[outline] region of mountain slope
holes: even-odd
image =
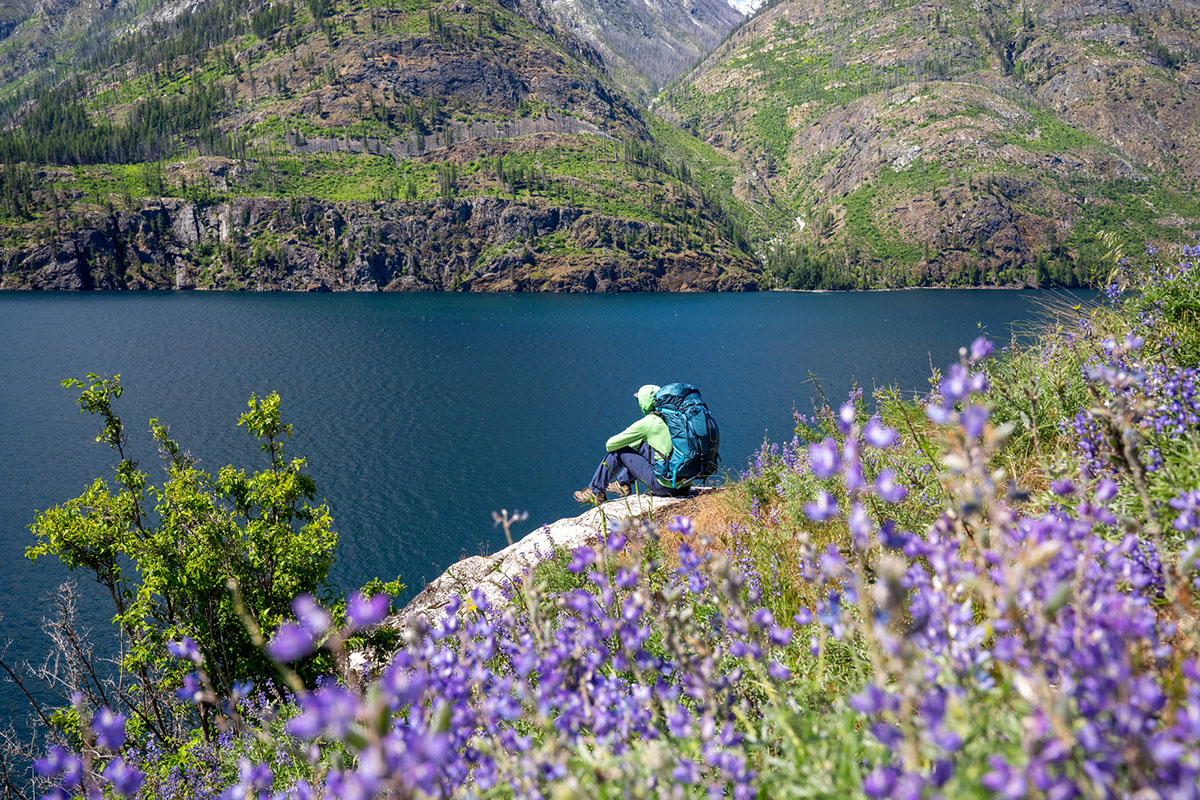
[[[643,98],[653,97],[667,83],[691,67],[698,59],[712,51],[744,17],[725,0],[543,0],[545,7],[555,21],[595,47],[602,55],[609,71],[623,88]]]
[[[694,179],[680,157],[662,150],[638,108],[609,80],[596,50],[555,26],[535,2],[484,0],[471,3],[424,0],[310,0],[306,3],[212,0],[198,3],[119,4],[101,15],[45,34],[41,46],[66,51],[82,40],[71,75],[47,89],[47,62],[31,64],[4,87],[15,127],[0,135],[2,271],[0,285],[70,288],[192,286],[224,288],[558,290],[753,288],[759,268],[720,202]],[[26,21],[0,47],[18,48]]]
[[[1100,263],[1099,231],[1111,230],[1128,249],[1144,239],[1183,240],[1200,228],[1200,209],[1189,195],[1199,177],[1200,41],[1196,3],[1155,0],[1098,0],[1089,3],[874,0],[864,5],[843,0],[785,0],[768,5],[666,94],[661,111],[742,163],[745,171],[734,192],[758,211],[757,230],[778,274],[795,286],[857,286],[942,284],[1080,282]]]

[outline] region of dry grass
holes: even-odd
[[[745,511],[728,490],[720,489],[689,498],[654,515],[654,521],[665,558],[672,567],[677,565],[677,553],[681,539],[678,534],[668,529],[668,524],[677,516],[691,518],[696,535],[695,541],[691,543],[694,550],[701,554],[708,552],[723,552],[729,547],[729,534],[731,525],[745,520]]]

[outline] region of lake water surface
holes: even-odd
[[[92,441],[100,424],[76,411],[75,396],[58,385],[65,377],[120,373],[127,392],[116,405],[130,435],[133,455],[155,480],[161,475],[145,423],[155,416],[213,472],[228,462],[254,469],[263,458],[246,432],[234,426],[251,393],[280,392],[284,417],[295,426],[289,452],[306,458],[341,536],[332,579],[347,590],[375,577],[403,577],[410,595],[460,557],[499,548],[505,539],[492,525],[491,511],[506,507],[530,512],[525,529],[579,512],[570,492],[586,485],[607,437],[639,416],[632,393],[642,383],[692,382],[700,387],[721,428],[723,463],[738,470],[765,437],[790,439],[793,408],[810,411],[814,373],[831,397],[843,397],[855,380],[865,387],[894,383],[907,390],[926,389],[931,364],[942,367],[983,329],[1002,341],[1043,317],[1046,293],[974,290],[914,290],[884,293],[693,295],[333,295],[196,293],[0,294],[0,645],[14,639],[9,658],[32,658],[46,647],[37,629],[54,587],[68,576],[61,565],[24,559],[33,513],[76,495],[97,475],[111,476],[112,454]],[[82,575],[87,622],[106,633],[109,608]],[[12,687],[0,684],[0,721],[23,707]]]

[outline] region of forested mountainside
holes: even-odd
[[[1192,238],[1199,229],[1200,0],[987,0],[775,0],[738,27],[739,13],[718,0],[248,0],[40,0],[6,7],[0,22],[0,287],[152,287],[525,290],[738,289],[778,283],[802,289],[928,285],[1078,285],[1091,281],[1111,250]],[[730,37],[644,108],[639,101],[727,30]]]
[[[211,288],[563,290],[755,288],[760,268],[736,220],[726,211],[712,163],[730,169],[711,148],[647,117],[611,80],[597,51],[562,28],[531,0],[274,0],[216,0],[151,4],[118,0],[114,5],[42,4],[20,13],[0,48],[0,108],[9,124],[0,137],[0,287],[66,288],[207,287]]]
[[[667,83],[689,69],[702,57],[711,52],[745,17],[725,0],[543,0],[546,10],[556,21],[596,48],[601,54],[610,73],[620,86],[640,99],[650,99]]]
[[[796,287],[1075,283],[1087,279],[1109,247],[1140,248],[1142,242],[1192,240],[1200,224],[1195,192],[1200,173],[1200,5],[1194,0],[937,0],[775,0],[739,29],[698,67],[668,89],[657,108],[741,164],[732,191],[752,212],[752,226],[774,272]]]

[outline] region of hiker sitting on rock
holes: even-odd
[[[582,503],[600,503],[606,500],[608,490],[625,497],[629,494],[635,481],[643,483],[651,495],[660,497],[686,494],[695,478],[706,478],[715,471],[717,463],[718,431],[696,387],[675,383],[662,388],[655,385],[644,385],[634,394],[644,416],[621,432],[609,438],[606,444],[607,455],[598,467],[588,488],[575,492],[574,499]]]

